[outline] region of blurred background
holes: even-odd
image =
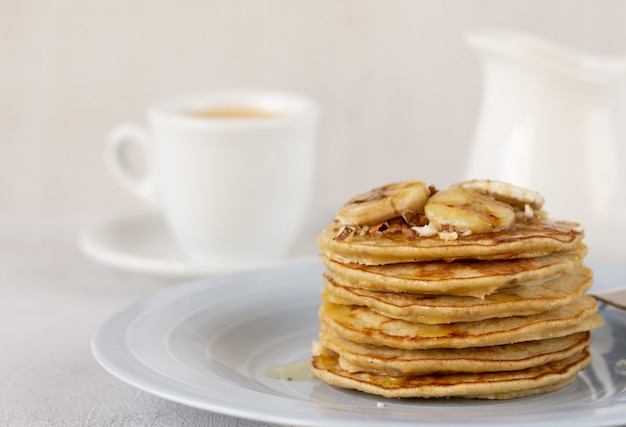
[[[352,195],[393,180],[421,179],[442,187],[461,179],[480,103],[481,71],[477,55],[464,43],[465,34],[480,27],[497,27],[525,31],[572,47],[608,54],[626,54],[626,2],[617,0],[445,0],[439,1],[415,0],[135,0],[39,0],[5,1],[0,3],[0,210],[7,212],[68,212],[98,215],[138,207],[140,203],[113,184],[102,163],[103,138],[109,129],[123,121],[141,121],[145,105],[165,96],[199,90],[236,87],[264,88],[299,91],[317,99],[324,110],[320,132],[315,199],[320,205],[336,207]]]

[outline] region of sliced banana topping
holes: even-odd
[[[481,193],[492,196],[497,200],[504,202],[523,209],[527,205],[534,210],[540,210],[544,203],[544,197],[536,191],[504,182],[492,180],[471,180],[456,184],[455,186],[475,190]]]
[[[341,223],[355,225],[367,225],[376,223],[401,216],[406,211],[412,211],[417,212],[422,210],[430,195],[430,190],[424,182],[418,181],[405,181],[382,186],[357,196],[348,201],[337,213],[337,217]]]
[[[513,207],[509,204],[499,201],[493,196],[482,193],[473,189],[459,186],[454,186],[438,192],[431,196],[424,207],[425,215],[429,220],[429,224],[440,231],[478,234],[506,229],[513,225],[516,217]]]
[[[456,240],[461,237],[504,230],[513,226],[516,221],[532,221],[534,217],[539,220],[547,215],[541,210],[544,203],[543,195],[535,191],[504,182],[491,180],[471,180],[456,184],[444,190],[438,191],[421,181],[407,181],[389,184],[359,195],[348,201],[337,213],[338,220],[344,225],[337,237],[338,241],[349,239],[356,235],[405,233],[409,238],[428,238],[436,235],[443,240]]]

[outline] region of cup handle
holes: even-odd
[[[105,150],[104,157],[106,168],[116,183],[152,208],[158,210],[158,202],[155,179],[155,167],[152,150],[149,141],[149,134],[142,126],[131,124],[123,124],[114,128],[107,136],[105,140]],[[129,150],[135,148],[145,164],[142,172],[133,166],[129,158]]]

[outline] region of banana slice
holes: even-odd
[[[424,182],[418,181],[405,181],[390,184],[376,188],[366,193],[361,194],[348,201],[337,213],[337,217],[341,223],[352,225],[368,225],[373,224],[400,216],[406,211],[420,212],[423,208],[430,195],[430,190]]]
[[[429,220],[429,224],[441,231],[452,231],[457,230],[463,233],[479,234],[507,229],[515,223],[515,212],[511,205],[497,200],[492,196],[484,194],[470,188],[465,188],[458,186],[454,186],[447,189],[439,191],[429,198],[424,207],[425,215]]]
[[[527,205],[536,210],[540,210],[544,203],[544,197],[536,191],[504,182],[492,180],[470,180],[454,185],[464,188],[472,189],[484,194],[490,195],[501,201],[523,209]]]

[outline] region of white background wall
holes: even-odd
[[[626,1],[611,0],[388,0],[19,0],[0,0],[0,211],[104,212],[133,208],[139,203],[113,185],[102,164],[102,140],[108,129],[124,120],[141,120],[144,105],[156,99],[181,92],[228,87],[260,87],[301,91],[318,99],[323,109],[316,196],[319,202],[336,206],[353,194],[392,180],[415,178],[443,186],[460,179],[479,104],[481,77],[476,55],[462,41],[467,31],[484,26],[504,27],[525,31],[576,47],[609,54],[626,53]]]

